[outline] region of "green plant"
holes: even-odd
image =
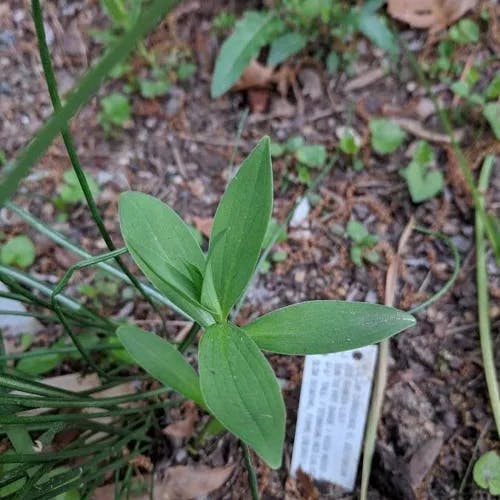
[[[16,266],[20,268],[25,268],[29,267],[34,263],[35,257],[35,248],[30,238],[25,235],[19,235],[12,238],[0,247],[0,259],[3,264]]]
[[[450,39],[458,44],[463,45],[470,43],[474,43],[478,41],[480,33],[479,27],[473,20],[465,18],[459,21],[449,29],[449,35]]]
[[[350,253],[351,259],[356,266],[363,266],[363,259],[373,264],[379,262],[379,253],[371,249],[378,241],[378,237],[369,233],[369,232],[363,224],[351,218],[346,227],[346,236],[350,238],[353,242],[351,246]]]
[[[500,495],[500,456],[494,451],[489,451],[482,455],[476,462],[473,469],[473,478],[477,485],[484,489],[488,490],[491,495]]]
[[[259,11],[246,11],[241,19],[236,22],[233,33],[225,40],[216,61],[211,88],[212,97],[218,97],[226,92],[238,79],[253,58],[257,57],[263,47],[269,46],[267,65],[272,66],[280,64],[306,47],[309,42],[323,38],[325,34],[332,40],[336,38],[348,39],[359,32],[393,57],[398,53],[397,41],[378,12],[383,2],[372,0],[357,8],[344,1],[316,0],[299,1],[295,0],[281,0],[273,3],[269,10]],[[336,70],[339,60],[330,54],[328,66],[330,71]]]
[[[74,204],[86,201],[85,194],[81,186],[77,176],[74,170],[66,170],[63,175],[63,182],[58,187],[58,198],[55,200],[56,204],[61,206]],[[85,174],[85,176],[88,186],[93,198],[97,198],[100,190],[96,182],[89,174]]]
[[[131,118],[131,106],[128,97],[123,94],[116,92],[114,92],[102,99],[100,103],[101,105],[101,110],[98,116],[98,120],[106,133],[110,133],[117,127],[123,127]]]
[[[406,134],[397,123],[386,119],[378,118],[370,121],[369,126],[371,137],[371,143],[374,150],[380,154],[388,154],[394,152],[403,142],[406,138]]]
[[[438,170],[429,171],[429,166],[434,163],[434,153],[430,145],[425,141],[419,141],[414,151],[412,160],[408,166],[400,171],[401,175],[405,178],[413,203],[420,203],[432,198],[442,191],[444,186],[444,177],[442,172]]]
[[[225,34],[232,29],[233,29],[237,21],[236,17],[233,13],[228,11],[222,10],[215,17],[212,22],[212,29],[216,34],[220,35]]]
[[[271,368],[260,349],[285,354],[311,354],[344,350],[379,341],[414,324],[414,319],[409,315],[384,306],[333,301],[316,301],[297,304],[274,311],[240,328],[227,319],[232,308],[246,288],[255,270],[262,244],[268,229],[272,206],[272,176],[269,138],[264,138],[249,155],[229,185],[221,200],[215,216],[210,239],[208,254],[204,255],[185,224],[173,210],[159,201],[144,194],[131,192],[121,195],[119,206],[121,230],[129,252],[146,276],[181,310],[196,321],[205,329],[199,345],[199,377],[174,347],[166,341],[130,325],[119,327],[117,334],[132,357],[149,373],[206,409],[226,428],[250,446],[272,467],[280,467],[285,425],[285,410],[280,390]]]

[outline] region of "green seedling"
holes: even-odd
[[[63,183],[57,187],[58,196],[54,201],[56,205],[61,207],[78,203],[85,202],[85,196],[74,170],[66,170],[63,175]],[[94,199],[98,197],[100,191],[96,182],[89,174],[85,174],[86,179],[92,195]]]
[[[0,149],[0,167],[4,166],[7,162],[7,157],[4,151],[5,150]]]
[[[380,305],[325,300],[300,303],[273,311],[242,327],[236,326],[230,318],[231,309],[241,297],[254,274],[271,216],[273,201],[273,184],[269,138],[264,137],[243,163],[230,183],[219,204],[214,218],[207,255],[203,253],[187,226],[173,210],[158,200],[142,193],[130,192],[121,195],[119,203],[120,225],[125,243],[134,260],[148,278],[171,302],[178,310],[198,323],[204,330],[198,349],[199,375],[173,345],[157,336],[130,325],[119,326],[117,334],[124,346],[137,363],[159,381],[193,401],[210,413],[227,429],[251,447],[274,469],[281,466],[285,427],[285,408],[279,385],[270,366],[261,350],[292,355],[316,354],[348,350],[380,341],[415,324],[415,320],[410,314]]]
[[[304,145],[297,148],[295,152],[295,155],[298,162],[303,165],[310,168],[319,168],[323,167],[326,161],[326,157],[327,155],[325,146],[319,145]]]
[[[215,34],[220,35],[226,34],[233,29],[237,21],[236,16],[231,12],[223,10],[216,15],[212,22],[212,30]]]
[[[397,123],[388,120],[379,118],[377,119],[372,119],[369,124],[369,128],[371,133],[371,143],[374,150],[380,154],[389,154],[393,152],[403,143],[406,138],[406,134]]]
[[[21,268],[28,268],[34,263],[35,257],[35,248],[30,238],[25,235],[19,235],[12,238],[0,247],[0,259],[2,264],[15,266]]]
[[[235,23],[234,31],[224,42],[217,58],[211,86],[212,97],[218,97],[228,91],[241,75],[252,59],[257,58],[262,48],[269,46],[267,65],[271,67],[282,63],[305,49],[309,43],[320,39],[324,43],[333,42],[334,39],[348,40],[355,34],[361,34],[393,57],[398,53],[397,41],[387,26],[382,16],[377,13],[383,2],[367,2],[359,7],[350,5],[346,2],[281,0],[273,3],[270,9],[257,12],[253,11],[246,11],[241,19]],[[328,60],[329,72],[334,73],[337,69],[339,59],[329,55]],[[326,33],[330,40],[325,40]]]
[[[495,496],[500,495],[500,456],[494,451],[489,451],[482,455],[475,463],[473,469],[473,478],[478,486],[488,491],[491,495]]]
[[[380,257],[378,253],[371,248],[378,242],[378,237],[369,233],[369,232],[363,224],[353,219],[347,223],[345,235],[352,240],[350,251],[350,256],[353,263],[357,266],[362,267],[364,259],[365,260],[370,263],[374,264],[378,262]]]
[[[131,106],[128,97],[120,93],[114,92],[101,100],[101,110],[98,116],[98,120],[106,133],[109,133],[113,131],[117,128],[122,128],[131,118]]]
[[[461,19],[458,23],[452,26],[449,30],[449,36],[452,41],[458,44],[463,45],[478,42],[480,33],[479,27],[477,23],[470,19]]]
[[[453,83],[450,88],[453,92],[467,103],[473,106],[479,106],[482,110],[482,114],[489,124],[496,138],[500,140],[500,77],[495,76],[486,89],[484,95],[474,92],[474,87],[480,78],[479,71],[475,68],[471,68],[467,73],[464,78]]]
[[[429,168],[434,162],[434,153],[430,145],[425,141],[419,141],[414,151],[412,160],[408,166],[400,171],[401,175],[405,178],[413,203],[420,203],[434,197],[442,191],[444,186],[444,174],[439,170],[429,170]]]

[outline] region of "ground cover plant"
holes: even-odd
[[[449,13],[447,5],[429,0],[432,9],[424,13],[405,1],[224,3],[109,0],[44,4],[32,0],[32,12],[10,0],[0,6],[0,199],[0,498],[249,498],[343,498],[351,494],[306,474],[291,475],[290,466],[304,354],[335,352],[381,342],[356,496],[390,498],[467,498],[498,494],[500,398],[496,371],[500,246],[497,154],[498,64],[494,57],[497,10],[487,1],[463,0]]]

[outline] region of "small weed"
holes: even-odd
[[[370,263],[374,264],[378,262],[380,258],[379,253],[371,249],[378,241],[378,237],[369,233],[365,226],[360,222],[352,219],[347,223],[345,235],[352,240],[350,252],[350,256],[353,263],[357,266],[362,266],[364,260]]]
[[[298,181],[304,184],[309,185],[312,179],[310,169],[316,169],[321,168],[326,164],[327,154],[326,148],[322,145],[317,144],[309,145],[305,144],[305,139],[301,136],[291,136],[284,144],[273,142],[270,148],[272,158],[284,158],[287,164],[296,171]]]
[[[398,124],[386,119],[376,118],[378,119],[372,119],[369,124],[369,128],[371,133],[371,144],[374,150],[379,154],[389,154],[393,152],[403,143],[406,138],[406,133],[402,130]]]
[[[63,182],[57,187],[58,196],[53,200],[55,205],[60,209],[64,209],[67,205],[71,205],[83,202],[85,202],[85,196],[74,170],[66,170],[63,175]],[[85,175],[89,188],[94,199],[98,197],[100,192],[99,188],[95,180],[88,174]]]
[[[101,110],[97,119],[107,134],[111,133],[118,128],[122,128],[131,118],[131,108],[129,98],[123,94],[115,92],[101,99]]]
[[[15,266],[21,268],[28,268],[34,263],[35,257],[35,248],[33,243],[29,237],[25,235],[18,235],[7,241],[0,249],[0,259],[2,264]]]
[[[212,31],[217,35],[224,35],[233,29],[236,23],[237,19],[235,15],[232,12],[223,10],[224,11],[219,12],[212,22]]]
[[[479,39],[480,32],[478,24],[472,20],[465,18],[467,19],[462,19],[456,24],[451,27],[448,32],[451,40],[459,45],[463,45],[477,42]]]
[[[420,203],[434,197],[443,190],[444,182],[444,177],[442,172],[438,170],[429,170],[429,168],[434,162],[434,153],[430,145],[425,141],[420,141],[417,145],[413,154],[412,160],[408,166],[400,171],[401,175],[405,178],[413,203]]]

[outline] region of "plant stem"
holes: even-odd
[[[83,192],[92,217],[109,251],[114,251],[116,248],[105,226],[91,191],[84,171],[80,163],[73,138],[67,126],[60,131],[70,160],[79,183]],[[39,52],[47,85],[52,104],[55,112],[61,111],[62,106],[47,44],[42,12],[39,0],[32,0],[32,8],[34,21],[37,35]],[[114,258],[116,263],[129,279],[132,284],[151,305],[162,321],[164,331],[165,335],[167,331],[165,320],[162,315],[157,306],[138,280],[130,271],[119,256],[117,254]]]
[[[480,214],[485,212],[485,202],[484,191],[487,189],[494,162],[494,156],[489,156],[485,159],[480,176],[478,186],[479,195],[477,202],[475,218],[476,246],[476,272],[479,326],[479,332],[484,372],[491,406],[498,436],[500,437],[500,389],[496,372],[489,314],[489,303],[488,284],[486,256],[486,248],[484,234],[484,222]]]
[[[255,471],[252,462],[249,447],[245,443],[241,442],[244,456],[244,460],[248,475],[248,478],[252,500],[259,500],[260,498],[258,487],[258,483]]]

